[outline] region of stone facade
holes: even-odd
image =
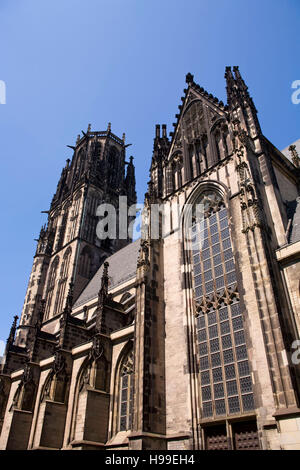
[[[99,240],[96,233],[98,204],[108,202],[118,208],[119,196],[127,196],[129,206],[136,203],[134,168],[132,160],[125,162],[125,136],[120,140],[109,128],[104,132],[93,132],[90,128],[77,139],[73,158],[64,168],[48,213],[48,223],[41,231],[19,327],[15,317],[7,343],[0,379],[0,449],[170,449],[300,449],[300,375],[297,350],[300,326],[300,238],[299,171],[297,147],[291,145],[287,156],[280,152],[262,134],[254,104],[238,68],[227,67],[225,72],[228,100],[227,106],[197,85],[189,73],[173,131],[168,138],[165,125],[156,127],[148,191],[145,196],[143,238],[132,243],[130,232],[126,239]],[[195,210],[200,204],[204,213],[201,219]]]

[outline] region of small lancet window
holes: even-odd
[[[132,427],[133,403],[133,388],[134,384],[133,363],[133,351],[131,351],[126,358],[123,363],[120,370],[119,385],[119,430],[122,431],[130,430]]]

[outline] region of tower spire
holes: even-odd
[[[48,214],[48,220],[39,237],[37,250],[24,305],[17,337],[16,344],[27,346],[28,326],[34,327],[39,319],[40,299],[45,298],[46,303],[43,321],[51,319],[51,317],[61,315],[64,311],[64,317],[71,313],[73,301],[88,283],[104,258],[126,245],[132,238],[129,234],[127,239],[119,238],[113,242],[109,240],[99,240],[96,231],[97,223],[95,219],[95,212],[98,205],[103,202],[112,204],[117,207],[120,195],[127,196],[129,206],[136,203],[134,166],[131,158],[125,171],[126,152],[125,135],[119,137],[111,132],[111,123],[109,123],[105,131],[92,131],[89,123],[86,132],[77,138],[76,147],[70,146],[73,151],[72,160],[67,160],[62,171]],[[72,281],[68,292],[68,284]]]

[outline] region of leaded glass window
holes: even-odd
[[[123,363],[120,371],[119,412],[119,430],[122,431],[130,430],[132,427],[133,401],[133,387],[134,383],[133,366],[133,352],[132,350]]]
[[[228,220],[228,212],[221,197],[215,192],[206,191],[196,203],[204,205],[204,221],[194,221],[192,228],[192,255],[194,278],[194,290],[198,314],[196,319],[199,362],[200,390],[202,414],[202,418],[213,418],[254,410],[254,402],[251,378],[246,347],[242,311],[239,299],[235,262],[233,253]]]

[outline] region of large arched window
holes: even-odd
[[[204,216],[203,220],[195,220],[191,229],[192,233],[192,249],[194,288],[197,314],[196,318],[200,381],[201,393],[200,392],[202,418],[217,418],[228,415],[246,413],[254,409],[254,401],[246,345],[241,304],[240,303],[235,264],[228,221],[228,212],[220,195],[213,191],[205,191],[201,195],[196,204],[203,204]]]
[[[124,431],[132,429],[133,402],[133,389],[134,385],[133,362],[133,350],[131,350],[124,360],[122,364],[120,369],[119,382],[119,406],[118,419],[119,417],[118,425],[119,431]]]

